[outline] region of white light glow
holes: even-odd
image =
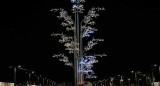
[[[96,78],[98,77],[94,75],[94,71],[92,69],[94,63],[98,63],[98,60],[95,58],[99,57],[108,56],[105,54],[96,54],[86,55],[85,53],[90,50],[96,45],[100,42],[104,41],[104,39],[95,39],[93,36],[91,40],[87,42],[87,46],[82,47],[83,43],[82,45],[83,38],[88,37],[88,38],[92,36],[90,35],[93,34],[98,30],[92,27],[96,24],[94,20],[93,22],[93,19],[99,17],[97,16],[101,16],[96,12],[101,11],[106,9],[98,7],[96,8],[92,8],[88,11],[87,15],[85,15],[83,20],[82,20],[80,24],[76,16],[74,20],[73,20],[71,16],[68,15],[68,12],[61,8],[57,9],[52,9],[49,11],[58,12],[59,12],[59,15],[57,16],[59,19],[63,19],[63,22],[61,22],[61,26],[65,27],[65,30],[68,31],[72,31],[73,33],[73,35],[71,36],[66,35],[63,33],[55,33],[51,34],[51,36],[56,37],[60,37],[60,39],[58,41],[63,44],[64,44],[65,48],[68,52],[68,54],[74,54],[75,57],[74,58],[78,59],[73,61],[77,61],[78,64],[74,65],[72,64],[74,63],[70,62],[68,57],[63,54],[57,54],[53,55],[54,58],[58,58],[60,60],[58,61],[65,62],[63,63],[67,66],[70,66],[74,68],[73,66],[77,66],[77,72],[82,72],[86,79],[87,78]],[[81,4],[85,2],[85,0],[71,0],[71,1],[73,4],[72,9],[73,13],[77,14],[79,13],[83,13],[84,9],[85,10],[83,5]],[[78,17],[80,16],[78,15],[77,15]],[[80,49],[83,48],[85,49]],[[76,21],[74,21],[75,19]],[[82,52],[82,56],[81,54]]]

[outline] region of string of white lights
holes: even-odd
[[[65,9],[60,8],[58,9],[53,9],[49,10],[55,12],[60,11],[59,14],[59,16],[56,16],[60,19],[64,19],[64,20],[61,24],[61,25],[66,27],[66,31],[73,31],[74,29],[74,24],[73,26],[74,22],[71,17],[71,16],[68,15],[67,11],[63,10]]]
[[[60,59],[58,60],[64,62],[66,66],[70,66],[73,67],[73,63],[71,61],[70,63],[68,57],[63,54],[56,54],[51,57],[58,58]]]
[[[93,46],[98,45],[96,44],[100,41],[104,41],[104,39],[98,39],[92,38],[92,40],[88,42],[87,46],[83,49],[86,51],[87,51],[93,48]]]
[[[94,7],[90,9],[87,14],[81,22],[80,26],[80,30],[82,34],[83,35],[78,35],[81,34],[74,31],[78,31],[76,26],[78,22],[77,21],[77,19],[75,19],[76,21],[72,20],[72,17],[68,15],[67,11],[61,8],[55,9],[51,9],[51,11],[56,12],[60,11],[59,12],[59,16],[56,16],[60,19],[63,19],[63,22],[60,24],[65,27],[66,27],[65,31],[72,31],[74,32],[73,36],[69,36],[65,35],[62,33],[54,33],[50,35],[56,37],[56,36],[60,36],[59,42],[65,44],[63,45],[67,48],[64,49],[70,51],[67,53],[72,54],[74,53],[75,56],[75,52],[79,54],[77,54],[78,56],[81,51],[80,47],[82,47],[80,42],[79,44],[79,41],[76,41],[80,38],[91,37],[91,34],[93,34],[98,30],[92,27],[92,26],[96,24],[94,20],[94,18],[98,18],[96,17],[101,16],[96,12],[106,10],[102,7],[103,8],[98,7],[96,8]],[[98,77],[94,75],[94,71],[92,69],[94,63],[98,63],[98,59],[97,61],[96,57],[100,57],[107,56],[106,54],[96,54],[92,55],[84,55],[77,58],[80,58],[80,63],[77,64],[83,66],[80,68],[78,68],[78,72],[82,72],[85,76],[85,78],[96,78]],[[85,10],[83,5],[80,3],[84,3],[86,1],[84,0],[72,0],[70,1],[74,4],[72,8],[73,13],[83,13],[84,9]],[[88,40],[87,46],[85,46],[82,48],[84,48],[82,52],[88,51],[92,49],[93,47],[93,46],[97,45],[98,42],[103,41],[105,40],[103,39],[95,39],[93,36],[92,38],[89,42]],[[59,59],[59,61],[61,61],[65,63],[65,65],[70,66],[75,66],[77,65],[73,65],[71,61],[70,63],[69,60],[67,56],[64,56],[64,54],[58,54],[52,56],[55,57]],[[78,59],[77,62],[79,62]]]

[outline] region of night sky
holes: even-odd
[[[88,10],[92,7],[104,7],[107,9],[99,14],[102,15],[95,20],[96,24],[95,26],[99,30],[93,36],[96,38],[103,38],[106,40],[102,43],[100,43],[93,48],[94,53],[105,53],[108,55],[107,57],[99,58],[99,63],[95,64],[93,69],[100,79],[104,78],[118,74],[127,73],[132,70],[139,70],[144,71],[148,69],[149,65],[156,63],[157,64],[160,62],[158,61],[160,48],[159,45],[159,25],[160,5],[158,0],[153,0],[150,2],[139,0],[127,0],[129,1],[121,0],[113,0],[115,1],[107,0],[87,0],[83,7],[87,10],[83,13],[86,15]],[[44,1],[11,1],[2,2],[1,12],[0,39],[0,67],[6,67],[12,65],[17,65],[21,64],[25,68],[36,71],[36,72],[52,79],[56,81],[73,81],[73,69],[64,65],[63,63],[58,61],[58,59],[52,58],[52,54],[65,52],[64,49],[63,44],[58,43],[58,38],[54,38],[49,35],[53,32],[62,32],[65,28],[60,25],[62,21],[57,18],[58,13],[49,12],[51,8],[63,8],[68,11],[69,15],[74,16],[70,10],[73,7],[69,0],[46,0]],[[80,16],[84,16],[81,13]],[[73,56],[69,57],[73,59]]]

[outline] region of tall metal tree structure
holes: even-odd
[[[84,5],[80,4],[85,2],[85,0],[71,0],[71,1],[73,4],[73,8],[72,10],[75,15],[74,20],[72,20],[71,16],[68,15],[67,11],[61,8],[56,9],[52,9],[50,10],[55,12],[59,11],[60,15],[56,17],[58,17],[60,19],[64,19],[64,21],[60,24],[65,27],[66,27],[66,31],[71,31],[73,32],[73,36],[69,36],[64,34],[65,33],[54,33],[50,35],[56,37],[56,36],[60,36],[59,42],[64,44],[65,48],[66,46],[65,50],[67,50],[69,54],[74,54],[74,65],[73,63],[69,61],[69,59],[64,53],[62,54],[56,54],[52,56],[55,57],[59,59],[59,61],[61,61],[65,63],[65,65],[70,66],[74,68],[75,84],[75,86],[81,85],[84,84],[84,77],[87,78],[94,78],[98,77],[94,75],[94,71],[91,69],[93,66],[93,64],[98,62],[99,61],[95,58],[98,57],[106,56],[106,54],[88,54],[87,51],[91,50],[98,42],[103,41],[105,40],[101,39],[96,39],[90,35],[94,33],[98,30],[92,27],[95,25],[95,21],[92,20],[100,15],[96,12],[98,11],[105,10],[104,8],[99,8],[101,7],[94,8],[94,7],[89,10],[86,16],[84,16],[84,18],[80,23],[79,14],[79,13],[83,13],[84,9],[83,10],[83,6]],[[83,38],[88,38],[91,37],[91,39],[92,40],[88,41],[87,46],[83,46]]]

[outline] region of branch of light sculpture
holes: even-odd
[[[55,57],[60,59],[58,60],[64,62],[66,66],[69,66],[73,67],[73,63],[71,61],[70,63],[68,57],[63,54],[56,54],[52,56],[52,57],[56,58]]]
[[[60,11],[59,14],[59,16],[56,16],[60,19],[64,19],[64,22],[61,23],[62,26],[66,26],[66,31],[73,31],[74,29],[74,25],[73,27],[74,22],[71,17],[71,16],[68,15],[67,11],[63,10],[65,9],[60,8],[58,9],[51,9],[51,11],[58,12],[56,11]]]
[[[83,49],[86,51],[87,51],[93,48],[93,46],[94,46],[100,41],[104,41],[104,39],[98,39],[92,38],[92,40],[88,42],[87,46]]]

